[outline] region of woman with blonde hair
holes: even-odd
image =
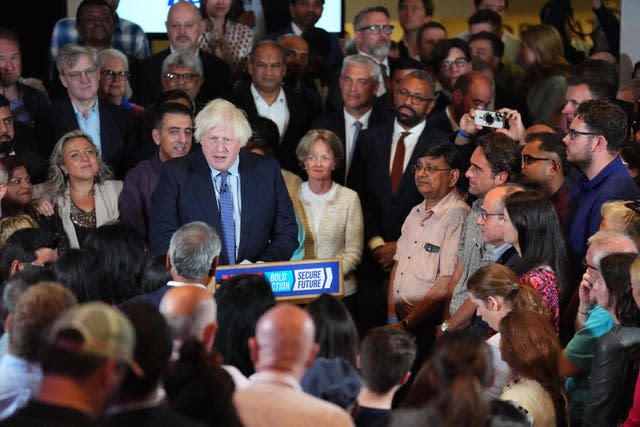
[[[22,215],[11,216],[0,219],[0,249],[3,248],[9,238],[12,234],[18,230],[25,228],[38,228],[38,224],[30,215],[24,214],[20,214]]]
[[[119,216],[118,203],[118,198],[122,188],[122,181],[111,180],[113,173],[103,162],[99,155],[98,149],[90,136],[78,129],[67,133],[58,140],[51,154],[49,172],[49,181],[39,185],[39,192],[53,203],[62,221],[64,230],[69,240],[70,247],[75,248],[81,247],[86,236],[94,229],[105,223],[118,220]]]
[[[544,24],[528,26],[521,34],[521,48],[519,58],[520,65],[526,70],[523,82],[528,112],[528,124],[542,123],[550,125],[559,123],[560,113],[566,101],[565,96],[567,88],[566,78],[569,71],[569,65],[565,58],[562,38],[554,27]]]
[[[628,201],[618,200],[603,203],[601,207],[602,222],[599,229],[624,233],[631,237],[638,246],[640,246],[640,200],[632,200]]]
[[[333,258],[341,258],[345,297],[342,301],[350,310],[354,308],[349,297],[355,294],[357,287],[354,272],[361,259],[363,242],[363,216],[359,198],[356,192],[333,181],[332,172],[344,159],[343,147],[338,137],[331,130],[315,129],[309,131],[300,141],[296,149],[296,155],[307,174],[308,178],[299,188],[293,202],[303,209],[296,208],[305,232],[305,241],[304,246],[306,259]]]

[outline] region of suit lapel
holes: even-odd
[[[193,188],[194,195],[204,214],[206,222],[213,225],[216,230],[221,230],[220,217],[211,175],[211,170],[206,162],[203,154],[199,153],[197,158],[194,163],[189,182]]]

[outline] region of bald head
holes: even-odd
[[[181,51],[186,51],[194,54],[196,50],[199,36],[206,30],[206,24],[202,19],[198,8],[190,2],[176,2],[170,9],[168,14],[166,23],[167,33],[170,43],[174,50]]]
[[[192,338],[198,339],[206,345],[213,342],[215,336],[217,308],[213,297],[209,291],[199,286],[187,285],[182,286],[173,287],[163,296],[160,306],[160,311],[167,321],[171,329],[176,340],[183,341]]]
[[[306,311],[290,304],[280,304],[266,312],[258,321],[254,338],[251,338],[249,342],[256,371],[267,370],[274,370],[288,372],[300,378],[308,366],[312,364],[317,352],[317,346],[314,342],[315,328],[312,318]]]

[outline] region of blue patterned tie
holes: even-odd
[[[236,263],[235,250],[235,224],[234,217],[233,198],[229,187],[227,183],[227,179],[230,174],[226,171],[221,171],[219,175],[221,179],[219,204],[220,206],[220,215],[221,219],[223,236],[228,262],[231,265]]]

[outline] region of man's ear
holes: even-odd
[[[411,376],[411,372],[409,371],[407,371],[398,381],[396,384],[397,386],[401,386],[407,383],[407,382]]]
[[[4,327],[5,333],[10,333],[11,328],[12,318],[13,317],[12,313],[9,313],[6,318],[4,323]]]
[[[248,345],[250,353],[250,357],[253,364],[255,368],[259,360],[258,351],[258,346],[255,337],[250,337],[248,340]]]
[[[317,355],[319,351],[319,344],[317,343],[313,343],[312,347],[309,354],[305,367],[308,368],[312,366],[316,359]]]
[[[160,140],[160,132],[156,129],[154,128],[152,131],[152,138],[155,144],[159,146],[161,141]]]
[[[202,341],[204,344],[206,349],[212,348],[215,340],[215,336],[218,328],[218,324],[214,322],[205,326],[202,337]]]
[[[13,260],[10,265],[10,276],[12,276],[16,274],[16,273],[20,271],[24,268],[23,263],[18,260]]]

